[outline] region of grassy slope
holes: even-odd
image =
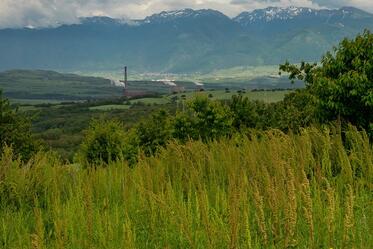
[[[51,157],[41,153],[29,167],[22,167],[18,161],[13,161],[6,154],[0,162],[1,173],[0,244],[6,248],[198,248],[367,248],[373,243],[371,220],[373,210],[371,193],[373,165],[373,150],[366,137],[352,129],[346,133],[345,140],[349,145],[349,150],[344,149],[341,136],[314,129],[307,129],[299,136],[282,134],[276,130],[246,139],[225,140],[208,144],[192,142],[185,145],[171,144],[156,157],[142,158],[134,169],[128,168],[125,163],[118,163],[91,171],[80,169],[75,166],[67,167]]]
[[[105,105],[90,107],[89,110],[94,111],[101,111],[116,110],[114,109],[121,110],[125,110],[130,108],[130,105],[120,105],[116,104],[118,105]]]
[[[111,85],[109,80],[101,78],[91,77],[87,77],[71,74],[61,74],[56,72],[50,71],[34,70],[36,71],[18,70],[13,70],[0,73],[0,87],[8,97],[15,100],[15,102],[28,102],[33,104],[37,103],[54,102],[95,98],[106,98],[116,96],[120,96],[121,92],[118,88]]]
[[[260,91],[252,92],[251,91],[247,92],[241,93],[242,96],[247,97],[251,100],[258,100],[270,103],[271,102],[277,102],[283,100],[283,99],[285,95],[291,91]],[[236,95],[239,93],[236,91],[227,91],[219,90],[217,91],[192,92],[182,93],[176,95],[179,99],[183,97],[184,95],[186,99],[191,99],[197,95],[206,95],[211,97],[211,99],[220,100],[226,100],[231,99],[232,95]],[[175,95],[172,95],[168,97],[171,98]]]

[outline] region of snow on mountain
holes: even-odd
[[[372,16],[371,14],[352,7],[345,7],[338,9],[315,9],[304,7],[290,7],[286,8],[276,7],[270,7],[263,9],[258,9],[247,12],[243,12],[232,20],[242,26],[246,26],[258,23],[268,23],[278,21],[283,21],[292,20],[300,18],[315,18],[327,20],[331,18],[337,18],[342,19],[355,16],[361,17]],[[107,25],[129,25],[133,26],[147,24],[159,24],[181,20],[189,19],[191,20],[203,17],[212,17],[229,19],[229,17],[218,11],[210,9],[192,10],[194,9],[183,9],[181,10],[165,11],[149,16],[144,19],[140,20],[116,19],[104,16],[88,17],[80,18],[80,24]]]
[[[314,9],[309,8],[295,7],[283,8],[273,7],[269,7],[265,9],[257,9],[250,12],[244,12],[234,18],[234,21],[238,22],[242,24],[247,24],[259,22],[270,22],[276,20],[286,20],[293,19],[298,16],[305,15],[315,15],[319,11]]]
[[[127,19],[123,19],[113,18],[105,16],[95,16],[91,17],[82,17],[78,20],[81,22],[79,23],[84,25],[103,26],[116,26],[125,25],[132,26],[136,26],[141,24],[141,22],[134,20]]]
[[[342,19],[356,15],[359,16],[370,15],[370,14],[357,9],[352,7],[344,7],[340,9],[316,9],[301,7],[290,7],[286,8],[274,7],[270,7],[263,9],[258,9],[248,12],[244,12],[232,19],[244,26],[257,23],[268,23],[276,21],[282,21],[298,19],[305,18],[315,18],[328,20],[328,19],[336,17]]]
[[[137,20],[116,19],[104,16],[84,17],[80,18],[80,23],[82,24],[105,25],[109,24],[122,25],[139,25],[155,23],[159,24],[162,23],[171,22],[180,19],[192,19],[201,17],[210,16],[229,18],[219,11],[208,9],[195,10],[191,9],[183,9],[181,10],[165,11],[146,17],[145,19]]]
[[[222,16],[227,17],[219,11],[208,9],[195,10],[191,9],[181,9],[183,10],[165,11],[164,11],[160,13],[151,15],[151,16],[145,18],[142,22],[145,23],[162,23],[172,21],[179,19],[188,18],[196,18],[204,16]]]

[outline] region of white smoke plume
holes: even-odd
[[[193,83],[197,86],[204,86],[204,84],[198,81],[194,81]]]
[[[126,84],[120,81],[111,79],[110,82],[111,80],[111,85],[113,85],[119,87],[125,87],[123,88],[127,87],[124,85]]]
[[[154,81],[162,83],[168,86],[177,86],[174,82],[173,80],[165,79],[159,79],[161,80],[156,80]]]

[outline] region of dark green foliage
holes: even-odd
[[[234,118],[233,119],[233,127],[238,133],[246,128],[255,128],[261,130],[265,130],[275,128],[284,131],[299,131],[299,128],[308,126],[315,122],[315,101],[313,96],[304,90],[297,90],[286,95],[283,101],[272,103],[266,103],[259,101],[251,101],[247,98],[240,96],[233,96],[229,106]]]
[[[317,122],[315,117],[316,113],[316,102],[315,97],[305,90],[303,89],[301,90],[297,90],[293,92],[286,95],[283,101],[276,103],[268,104],[264,109],[269,117],[269,122],[263,127],[268,128],[275,128],[279,129],[283,131],[299,131],[300,128],[308,126]]]
[[[148,106],[135,104],[128,109],[104,110],[106,111],[95,110],[91,110],[90,107],[107,103],[99,100],[85,103],[63,104],[48,106],[50,107],[38,106],[33,110],[27,111],[27,115],[34,116],[33,123],[33,131],[37,137],[41,139],[52,149],[60,154],[63,159],[72,161],[83,139],[83,131],[87,129],[91,119],[97,119],[104,113],[108,119],[117,119],[123,122],[126,130],[127,130],[136,125],[141,120],[149,116],[153,112],[163,108],[173,113],[175,107],[169,104],[156,106],[153,105],[149,107]],[[114,99],[112,102],[106,104],[115,104]]]
[[[129,142],[130,137],[125,133],[123,125],[121,122],[114,120],[109,120],[102,118],[92,120],[89,128],[86,132],[86,135],[80,147],[78,155],[78,160],[86,166],[105,165],[111,162],[125,159],[131,157],[130,154],[134,152]]]
[[[40,148],[40,143],[32,137],[31,130],[31,120],[20,113],[19,113],[17,109],[12,109],[8,100],[4,98],[0,90],[0,154],[2,153],[5,146],[10,146],[13,148],[13,152],[16,156],[20,156],[22,160],[27,160]]]
[[[280,66],[280,69],[290,73],[290,79],[298,79],[302,80],[306,83],[307,91],[317,99],[317,114],[320,122],[325,122],[334,120],[340,118],[342,122],[347,123],[349,122],[357,126],[368,130],[371,129],[373,121],[373,34],[366,30],[363,34],[359,35],[354,40],[344,39],[335,49],[333,53],[328,52],[323,58],[319,67],[315,64],[303,63],[300,67],[287,63]]]
[[[193,121],[190,116],[182,112],[180,112],[176,114],[176,115],[173,122],[173,129],[172,136],[183,142],[185,142],[190,139],[197,136],[194,125]]]
[[[165,110],[161,110],[152,114],[151,117],[141,122],[135,127],[135,131],[140,149],[141,147],[148,156],[155,153],[157,149],[161,146],[165,146],[167,142],[171,137],[171,125],[169,115]]]
[[[244,98],[243,96],[239,95],[238,96],[234,95],[229,106],[233,114],[233,127],[239,130],[240,129],[245,127],[248,128],[252,128],[256,127],[258,120],[258,114],[256,110],[256,106],[255,102],[251,101],[246,97]]]
[[[144,152],[147,156],[156,154],[160,147],[165,147],[170,140],[174,139],[184,143],[190,140],[201,140],[205,142],[231,136],[235,133],[241,133],[245,134],[248,128],[255,128],[261,130],[265,130],[274,128],[286,131],[292,130],[297,131],[302,127],[310,125],[314,119],[314,108],[312,96],[306,91],[299,90],[286,96],[285,100],[281,102],[268,104],[261,101],[250,101],[247,97],[239,96],[233,96],[229,103],[209,99],[208,96],[199,96],[183,104],[182,109],[173,116],[167,111],[163,110],[157,110],[149,117],[145,118],[127,132],[126,139],[121,140],[127,143],[121,147],[127,146],[122,158],[129,160],[131,163],[135,162],[139,151]],[[98,163],[102,160],[107,161],[108,156],[98,155]],[[113,139],[105,127],[104,132],[109,139]],[[107,148],[111,147],[105,143],[102,142],[105,154]],[[100,146],[96,146],[97,150],[91,150],[96,154],[98,153]],[[103,124],[98,125],[104,127],[108,125]],[[124,129],[124,127],[117,127],[117,129]],[[95,163],[92,160],[88,163]]]
[[[174,123],[175,124],[173,134],[174,138],[184,141],[188,139],[201,139],[204,141],[215,139],[230,134],[232,130],[233,117],[231,112],[228,107],[217,101],[211,101],[205,96],[199,96],[187,103],[187,107],[186,111],[177,114]]]

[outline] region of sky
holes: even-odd
[[[202,9],[208,8],[218,10],[231,17],[238,15],[241,12],[270,6],[281,7],[296,6],[301,7],[324,8],[336,8],[344,6],[351,6],[363,9],[373,13],[373,0],[0,0],[0,28],[27,27],[38,27],[55,26],[62,24],[77,23],[79,17],[96,16],[109,16],[114,18],[127,19],[141,19],[152,14],[160,12],[164,10],[171,10],[187,8]]]

